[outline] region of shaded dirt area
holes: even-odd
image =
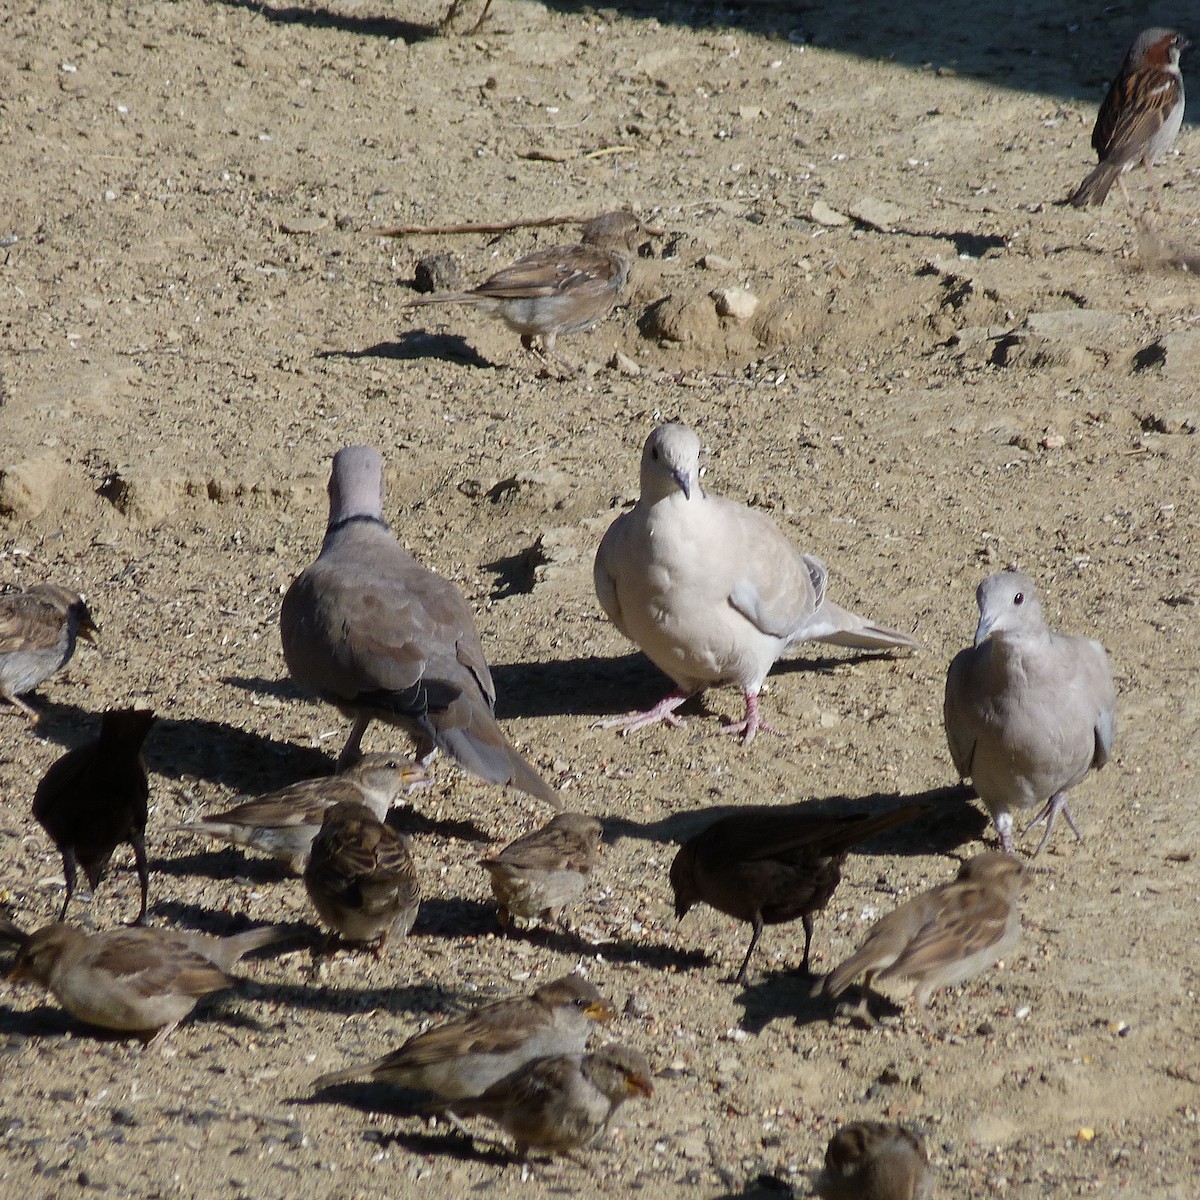
[[[36,780],[110,705],[152,705],[151,920],[219,930],[247,922],[295,922],[298,948],[244,963],[244,980],[153,1051],[91,1035],[31,991],[0,987],[0,1184],[6,1195],[309,1197],[615,1194],[803,1197],[831,1132],[844,1120],[886,1115],[924,1128],[944,1196],[1191,1198],[1197,1166],[1197,690],[1196,446],[1200,292],[1193,276],[1161,266],[1163,244],[1200,245],[1194,127],[1160,171],[1165,205],[1150,237],[1115,198],[1098,213],[1056,207],[1093,161],[1087,139],[1105,80],[1148,15],[1023,5],[964,36],[926,2],[830,15],[814,7],[590,9],[502,0],[478,34],[435,37],[440,10],[414,4],[44,3],[11,7],[0,52],[0,375],[0,581],[21,586],[48,579],[85,591],[104,635],[43,688],[41,725],[0,716],[0,910],[31,926],[52,919],[61,901],[60,860],[28,813]],[[164,830],[198,809],[329,769],[346,724],[290,685],[278,646],[279,597],[321,542],[329,456],[362,440],[386,455],[389,520],[420,560],[457,581],[476,608],[506,729],[574,806],[605,818],[609,845],[570,931],[500,938],[477,857],[549,816],[541,806],[437,764],[437,785],[404,813],[428,896],[413,934],[384,960],[343,953],[313,980],[303,939],[316,931],[301,883],[264,862]],[[976,582],[1012,563],[1038,577],[1053,624],[1106,642],[1120,690],[1117,753],[1074,797],[1085,843],[1061,831],[1024,901],[1025,941],[1013,960],[934,1002],[934,1036],[908,1010],[872,1031],[831,1020],[795,971],[804,939],[799,925],[768,930],[747,988],[725,982],[745,949],[745,930],[704,908],[675,923],[665,873],[679,839],[730,806],[808,800],[837,812],[926,797],[934,814],[851,855],[840,891],[817,923],[813,965],[827,971],[895,901],[946,879],[994,833],[955,783],[940,723],[945,664],[974,632]],[[591,588],[591,557],[606,524],[635,494],[641,441],[667,417],[693,424],[705,444],[706,487],[769,511],[798,545],[830,563],[834,598],[922,640],[918,656],[859,658],[816,647],[775,671],[763,703],[786,736],[744,748],[712,733],[741,699],[715,690],[681,729],[616,737],[593,721],[656,700],[666,684],[603,618]],[[564,972],[578,962],[625,1013],[611,1032],[647,1052],[659,1076],[654,1101],[629,1104],[587,1174],[570,1162],[528,1172],[406,1114],[381,1090],[311,1098],[315,1075],[395,1046],[430,1019]],[[471,280],[558,234],[377,239],[370,225],[593,213],[628,203],[668,232],[640,257],[625,305],[597,330],[559,343],[584,370],[567,383],[539,377],[510,332],[467,310],[402,310],[417,257],[452,251]],[[89,914],[100,927],[129,918],[136,881],[125,856]],[[760,302],[744,323],[717,316],[712,291],[746,287]],[[366,748],[404,747],[401,736],[373,728]]]

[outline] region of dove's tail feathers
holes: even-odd
[[[915,650],[920,648],[920,643],[905,633],[877,624],[826,600],[821,606],[810,623],[808,637],[848,648],[865,650],[902,648]]]
[[[506,739],[489,711],[485,714],[480,706],[474,706],[469,726],[450,725],[436,718],[432,720],[435,743],[458,762],[467,771],[488,782],[510,785],[525,793],[547,802],[559,811],[563,806],[557,794]]]
[[[1106,199],[1113,184],[1121,174],[1122,164],[1102,162],[1092,171],[1069,198],[1068,202],[1074,207],[1081,208],[1093,205],[1102,205]]]

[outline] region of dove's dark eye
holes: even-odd
[[[1019,592],[1014,595],[1014,604],[1019,606],[1023,604],[1025,598],[1023,593]]]
[[[651,458],[657,461],[659,458],[659,453],[657,447],[651,447]]]

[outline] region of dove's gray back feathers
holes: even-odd
[[[506,740],[493,714],[495,690],[471,610],[456,586],[420,565],[392,536],[382,518],[382,459],[372,447],[346,447],[335,455],[329,487],[330,520],[319,558],[294,581],[284,599],[281,615],[282,646],[290,673],[302,685],[356,720],[342,758],[345,763],[357,756],[359,739],[372,718],[403,726],[417,739],[421,755],[439,747],[454,757],[466,770],[490,782],[507,783],[558,806],[556,794]]]

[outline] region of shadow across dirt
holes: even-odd
[[[434,359],[458,363],[478,368],[499,369],[498,365],[483,357],[462,336],[414,328],[401,332],[395,340],[377,343],[359,350],[328,350],[317,352],[315,356],[319,359],[381,359],[393,361],[410,361]]]
[[[967,802],[976,794],[969,787],[955,784],[914,793],[874,793],[863,796],[834,795],[796,804],[778,806],[778,810],[822,816],[850,816],[872,814],[894,807],[913,804],[929,805],[930,812],[905,824],[883,832],[854,848],[852,854],[869,845],[874,853],[905,855],[951,854],[964,845],[981,839],[989,824],[986,813]],[[658,821],[641,823],[621,818],[605,819],[605,842],[613,843],[623,837],[638,838],[665,844],[682,843],[717,820],[746,810],[750,806],[720,805],[676,813]]]

